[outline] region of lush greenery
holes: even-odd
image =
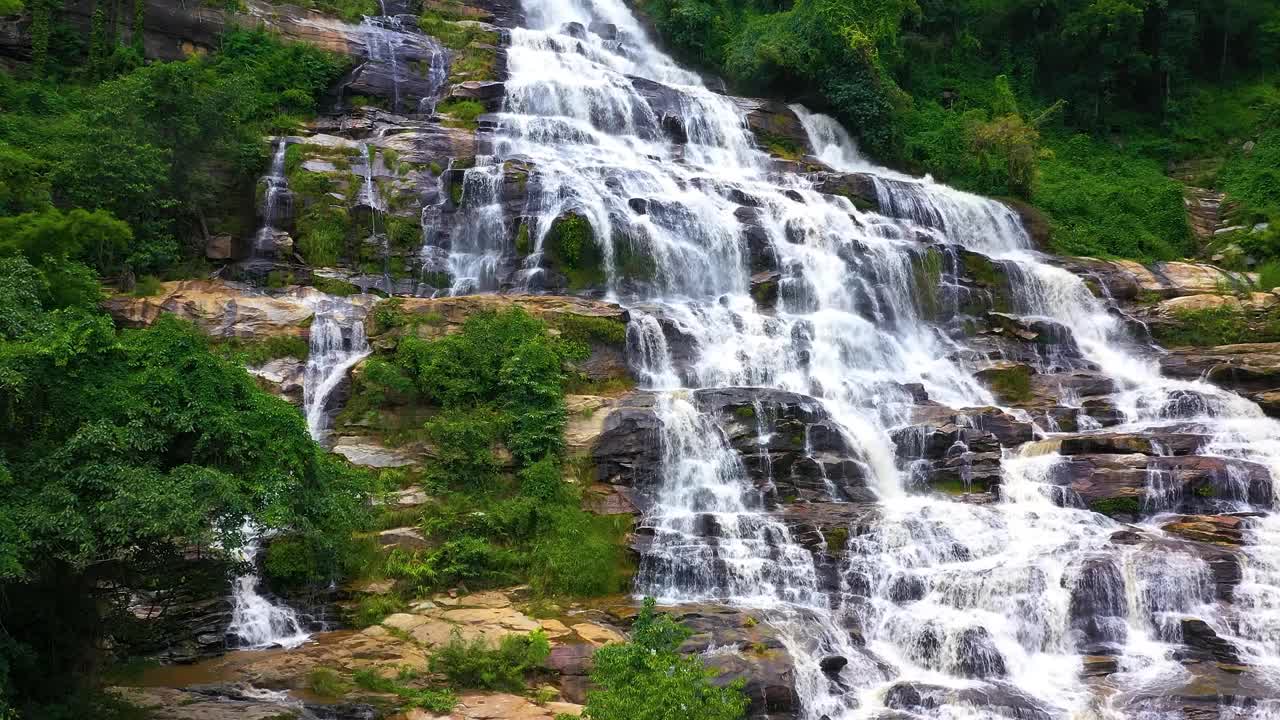
[[[647,0],[643,5],[667,42],[688,60],[722,75],[741,91],[797,100],[837,116],[855,133],[863,149],[882,160],[985,194],[1021,196],[1048,212],[1057,249],[1066,252],[1169,259],[1193,252],[1178,183],[1164,176],[1167,164],[1199,157],[1229,157],[1221,186],[1245,202],[1254,217],[1275,218],[1280,195],[1274,181],[1275,130],[1280,119],[1280,93],[1268,73],[1280,60],[1280,7],[1267,0]],[[1239,149],[1243,140],[1261,134],[1256,152],[1246,157]]]
[[[616,340],[618,329],[586,319],[568,323],[558,337],[520,308],[471,315],[456,334],[439,333],[440,317],[406,313],[395,300],[382,303],[374,310],[373,331],[383,337],[398,336],[394,349],[377,354],[366,363],[340,420],[392,431],[389,442],[427,442],[436,458],[417,477],[437,500],[411,521],[439,546],[417,553],[394,551],[381,570],[408,591],[444,588],[460,582],[474,588],[527,581],[540,595],[600,595],[624,589],[629,571],[621,540],[628,527],[625,519],[594,516],[581,510],[581,484],[564,479],[577,466],[564,456],[565,386],[573,380],[568,364],[585,356],[589,343]],[[431,341],[416,336],[419,329],[434,337]]]
[[[1153,323],[1151,327],[1153,336],[1163,344],[1170,346],[1210,346],[1252,342],[1272,342],[1280,340],[1280,313],[1269,311],[1252,313],[1239,306],[1224,305],[1219,307],[1179,312],[1169,320]]]
[[[93,648],[125,607],[114,588],[192,546],[235,548],[243,539],[244,521],[291,532],[318,563],[337,556],[334,546],[361,524],[368,480],[316,446],[296,409],[260,390],[239,365],[216,355],[198,329],[172,318],[162,319],[149,329],[117,331],[109,317],[97,310],[92,270],[68,256],[80,254],[71,240],[57,237],[66,253],[51,257],[27,248],[0,247],[0,414],[0,614],[0,698],[22,706],[74,696],[76,676],[91,677]],[[54,292],[49,280],[70,277],[80,283],[75,294]],[[45,708],[30,716],[57,717],[56,711]]]
[[[527,635],[505,635],[495,649],[483,636],[468,642],[455,633],[450,642],[432,655],[429,666],[432,672],[442,673],[453,687],[519,692],[525,689],[524,674],[538,669],[549,656],[550,646],[545,634],[539,630]]]
[[[0,214],[42,213],[52,207],[109,213],[126,224],[131,233],[87,250],[83,259],[102,274],[140,273],[175,274],[203,258],[206,236],[220,232],[241,233],[254,221],[243,205],[267,161],[266,131],[288,131],[316,107],[316,100],[345,67],[336,57],[307,46],[282,44],[263,32],[233,31],[224,36],[220,52],[179,62],[143,64],[133,47],[119,46],[112,62],[87,56],[83,40],[64,28],[51,36],[51,60],[27,79],[0,73],[0,165]]]
[[[715,673],[706,668],[701,658],[695,655],[683,655],[677,650],[691,632],[664,614],[656,614],[654,599],[646,598],[644,605],[632,628],[629,643],[606,645],[595,652],[591,680],[597,688],[589,693],[583,716],[592,720],[736,720],[743,717],[748,703],[742,692],[743,682],[739,680],[722,687],[712,683]]]
[[[29,67],[0,75],[0,348],[0,700],[0,717],[112,717],[112,703],[79,691],[92,685],[103,652],[129,625],[128,588],[154,582],[164,568],[194,549],[237,548],[246,521],[285,533],[293,564],[327,580],[340,574],[347,538],[363,525],[370,478],[317,448],[296,409],[260,390],[240,364],[307,352],[305,342],[287,339],[213,345],[194,327],[167,317],[148,329],[119,331],[97,306],[103,295],[98,278],[138,279],[135,295],[158,294],[163,276],[180,276],[198,268],[208,234],[235,231],[254,221],[243,205],[267,160],[262,134],[294,127],[345,67],[336,57],[309,47],[283,44],[263,32],[233,31],[223,37],[219,51],[180,62],[144,63],[140,50],[142,13],[120,28],[97,12],[87,37],[63,22],[57,3],[31,2],[34,61]]]

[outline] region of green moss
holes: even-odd
[[[517,231],[514,244],[515,251],[518,255],[526,256],[531,252],[530,241],[530,235],[529,224],[527,220],[522,220]]]
[[[934,490],[949,495],[958,496],[973,493],[980,493],[989,491],[988,484],[984,481],[973,482],[966,484],[962,479],[956,478],[951,478],[947,479],[939,479],[931,480],[929,486]]]
[[[1238,307],[1223,306],[1215,308],[1177,312],[1170,320],[1151,324],[1151,330],[1154,338],[1163,344],[1171,346],[1206,346],[1261,342],[1272,342],[1280,340],[1280,311],[1273,310],[1253,315]]]
[[[756,412],[754,407],[748,405],[746,406],[740,406],[734,409],[733,413],[735,417],[746,420],[756,418]]]
[[[928,318],[936,317],[939,306],[939,293],[942,283],[943,258],[941,252],[936,248],[930,247],[925,249],[923,253],[913,258],[913,269],[918,301],[922,315]]]
[[[996,396],[998,401],[1007,404],[1013,404],[1030,401],[1033,397],[1030,386],[1031,369],[1024,365],[1015,365],[1009,367],[993,368],[982,371],[981,375],[986,381],[989,387]]]
[[[590,223],[584,216],[570,212],[556,219],[544,241],[544,249],[552,263],[566,275],[571,290],[579,290],[603,284],[606,279],[602,264],[602,256]]]
[[[353,284],[342,280],[317,275],[312,277],[312,285],[318,290],[327,294],[344,297],[360,294],[361,291],[359,287]]]
[[[827,544],[828,552],[836,552],[844,550],[848,543],[849,532],[847,528],[839,527],[833,527],[825,530],[824,535]]]
[[[1089,505],[1090,510],[1110,517],[1125,516],[1136,516],[1140,511],[1140,503],[1138,499],[1133,497],[1121,497],[1117,498],[1105,498],[1093,501]]]
[[[335,204],[318,204],[309,208],[298,217],[296,224],[295,248],[311,266],[331,266],[337,263],[346,246],[351,227],[351,221],[346,209]]]
[[[213,342],[211,346],[216,353],[234,360],[242,365],[259,366],[273,359],[291,357],[305,362],[309,354],[308,342],[301,337],[290,335],[282,335],[256,339],[230,338]]]
[[[390,243],[393,248],[406,249],[415,249],[422,245],[422,232],[419,220],[395,215],[384,215],[385,229]]]
[[[1208,498],[1216,496],[1217,492],[1213,486],[1205,484],[1206,485],[1200,485],[1194,488],[1193,492],[1197,497]]]
[[[761,145],[771,154],[787,160],[800,160],[806,153],[802,144],[790,137],[779,135],[762,130],[756,130],[756,135]]]
[[[449,195],[452,202],[455,206],[461,206],[464,193],[464,184],[460,176],[449,184]]]

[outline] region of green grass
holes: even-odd
[[[1254,317],[1242,309],[1227,306],[1200,310],[1178,312],[1170,323],[1154,323],[1151,329],[1156,340],[1168,346],[1209,346],[1256,342],[1271,342],[1280,340],[1280,314],[1273,310],[1259,316]]]
[[[485,112],[483,104],[476,100],[450,99],[440,103],[437,107],[437,113],[449,116],[444,122],[447,126],[475,130],[477,126],[476,118]]]
[[[1140,511],[1140,504],[1138,498],[1128,497],[1106,498],[1093,501],[1089,505],[1090,510],[1112,517],[1120,515],[1137,515]]]
[[[255,339],[230,338],[213,344],[214,351],[239,363],[251,366],[258,366],[275,359],[290,357],[305,362],[309,354],[309,346],[306,340],[297,336],[284,335]]]
[[[449,713],[457,703],[457,698],[449,689],[424,688],[410,687],[402,682],[413,677],[414,673],[401,673],[400,677],[394,679],[383,677],[374,669],[366,668],[354,672],[353,680],[358,687],[374,692],[393,694],[399,698],[401,709],[421,708],[437,714]]]
[[[1146,261],[1178,259],[1192,253],[1191,236],[1180,184],[1164,175],[1161,165],[1155,161],[1121,151],[1082,135],[1067,138],[1054,138],[1048,143],[1054,155],[1041,161],[1039,184],[1032,198],[1033,203],[1047,213],[1051,222],[1053,250],[1062,254],[1130,258]]]
[[[351,614],[351,622],[355,627],[362,628],[377,624],[390,615],[404,610],[408,605],[397,595],[373,595],[361,599]]]

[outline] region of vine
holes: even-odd
[[[48,62],[48,53],[52,22],[53,6],[53,0],[34,0],[31,5],[32,18],[30,29],[32,37],[32,72],[35,77],[44,77]]]

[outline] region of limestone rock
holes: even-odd
[[[306,336],[305,323],[315,312],[299,295],[270,295],[241,284],[219,281],[189,280],[166,282],[158,294],[146,297],[116,296],[105,301],[104,306],[118,323],[126,327],[145,327],[154,323],[162,313],[171,313],[194,323],[212,337],[257,338],[278,335]]]
[[[416,460],[397,450],[385,447],[370,439],[349,436],[345,436],[338,439],[331,451],[343,456],[354,465],[377,468],[389,468],[409,466],[415,464]]]

